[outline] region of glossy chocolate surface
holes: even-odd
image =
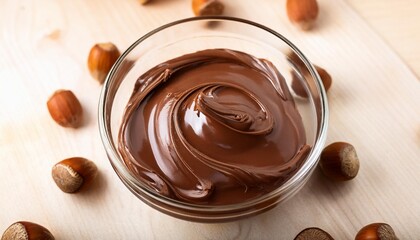
[[[140,76],[135,85],[133,93],[125,110],[119,134],[119,150],[128,169],[141,181],[162,195],[184,202],[199,204],[215,205],[239,203],[265,194],[280,186],[296,172],[302,164],[310,149],[307,144],[302,120],[284,79],[272,63],[263,59],[259,59],[245,53],[226,49],[209,49],[179,57],[160,64]]]

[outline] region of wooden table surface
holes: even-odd
[[[312,32],[301,32],[289,24],[284,10],[285,0],[226,0],[226,14],[256,21],[274,29],[293,41],[313,62],[328,69],[335,80],[329,93],[330,123],[327,143],[341,140],[354,143],[361,161],[361,171],[355,179],[346,183],[331,183],[317,170],[304,188],[291,200],[263,214],[235,222],[215,224],[198,224],[175,219],[152,209],[133,196],[120,181],[110,166],[100,139],[97,121],[97,107],[101,86],[90,77],[85,63],[89,49],[95,42],[112,41],[123,50],[142,35],[163,24],[178,19],[192,16],[189,0],[158,0],[144,7],[135,0],[59,0],[0,0],[0,166],[0,234],[12,223],[21,220],[36,222],[50,229],[57,239],[292,239],[302,229],[313,226],[323,228],[337,239],[352,239],[360,228],[371,222],[386,222],[392,225],[401,239],[420,239],[420,88],[418,78],[420,74],[420,18],[420,0],[320,0],[321,11],[317,26]],[[62,159],[80,155],[95,161],[100,171],[98,180],[89,192],[71,195],[63,193],[55,186],[50,174],[52,165]],[[86,118],[83,127],[75,130],[62,128],[51,120],[46,107],[47,98],[58,88],[72,89],[79,98],[84,108]]]

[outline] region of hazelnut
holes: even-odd
[[[83,114],[82,106],[77,98],[72,91],[68,90],[58,90],[48,99],[47,104],[48,110],[52,118],[60,125],[64,127],[69,127],[76,128],[80,126],[82,122]]]
[[[224,4],[218,0],[192,0],[192,8],[195,15],[198,16],[218,15],[222,15],[224,10]]]
[[[292,75],[292,81],[291,86],[294,92],[299,96],[305,98],[308,96],[306,92],[304,86],[303,88],[302,83],[296,73],[293,70]],[[326,91],[327,91],[331,88],[332,82],[332,78],[330,74],[324,69],[316,65],[314,65],[314,66],[320,77],[325,90]],[[304,67],[300,67],[301,73],[302,71],[305,78],[309,78],[310,73]]]
[[[303,30],[308,30],[312,28],[316,19],[318,15],[319,10],[318,5],[316,0],[287,0],[286,6],[287,12],[288,17],[290,21],[298,26]]]
[[[61,161],[54,165],[52,169],[52,176],[54,180],[57,185],[63,192],[70,193],[74,193],[78,191],[83,187],[87,186],[94,180],[97,175],[98,170],[95,164],[91,161],[84,158],[78,157],[73,157]]]
[[[42,226],[34,223],[24,221],[20,221],[15,223],[14,223],[6,229],[1,238],[1,240],[54,240],[54,237],[49,230]]]
[[[319,228],[311,227],[313,228],[307,228],[301,231],[294,239],[295,240],[334,240],[331,236],[330,234]]]
[[[339,181],[345,181],[353,179],[357,174],[359,170],[359,160],[355,148],[351,144],[343,142],[335,142],[326,147],[322,152],[320,158],[319,164],[322,171],[326,176],[332,180]]]
[[[399,239],[396,236],[394,231],[391,226],[385,223],[372,223],[360,229],[355,238],[355,240],[395,240]]]
[[[88,60],[88,67],[91,75],[102,84],[104,82],[107,75],[110,70],[119,57],[120,53],[117,47],[112,43],[99,43],[94,45],[91,49],[89,53]]]
[[[314,65],[315,68],[320,77],[325,90],[326,91],[328,91],[330,88],[332,84],[332,78],[328,72],[323,68],[320,67],[316,65]]]

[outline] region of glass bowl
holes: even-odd
[[[313,66],[294,44],[278,33],[262,25],[246,20],[229,17],[199,17],[181,20],[165,25],[154,30],[139,39],[126,50],[114,65],[106,79],[100,99],[99,108],[99,125],[101,137],[107,154],[113,168],[121,180],[132,193],[148,205],[166,214],[185,220],[201,222],[220,222],[234,220],[254,215],[265,211],[288,199],[298,192],[308,180],[316,166],[321,152],[325,142],[328,123],[328,110],[326,94],[320,79]],[[300,169],[282,185],[274,190],[262,196],[235,204],[223,205],[201,205],[188,203],[162,196],[137,179],[127,168],[118,150],[118,134],[124,110],[133,90],[135,83],[139,76],[156,65],[176,57],[202,50],[224,48],[245,52],[258,58],[263,58],[272,62],[285,79],[294,99],[297,108],[302,118],[306,134],[307,142],[311,149]],[[301,91],[293,91],[297,84],[301,87]],[[302,89],[305,94],[302,98]]]

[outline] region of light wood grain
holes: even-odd
[[[354,144],[361,160],[361,169],[358,177],[349,183],[330,183],[317,171],[304,188],[291,200],[262,215],[239,221],[221,224],[200,224],[183,221],[162,214],[150,208],[137,199],[125,188],[111,168],[101,144],[97,123],[97,104],[101,88],[88,74],[86,64],[87,52],[96,41],[111,41],[124,49],[140,36],[165,23],[192,15],[188,0],[160,0],[143,7],[135,0],[118,1],[80,0],[66,1],[46,0],[10,1],[2,0],[0,6],[0,115],[0,232],[17,220],[34,221],[50,229],[57,239],[292,239],[302,229],[312,226],[322,227],[338,239],[352,239],[361,227],[372,222],[386,222],[392,225],[401,239],[418,239],[420,235],[420,120],[420,90],[418,80],[409,69],[378,35],[342,0],[320,0],[321,13],[317,28],[313,32],[303,33],[290,25],[283,10],[285,0],[269,0],[265,1],[239,0],[226,1],[228,14],[253,20],[271,27],[293,41],[314,62],[328,69],[335,81],[329,94],[331,116],[328,141],[344,140]],[[52,165],[61,159],[73,156],[82,156],[95,161],[100,170],[100,178],[93,191],[78,195],[63,194],[54,184],[50,175]],[[46,106],[47,97],[59,87],[74,90],[84,107],[87,118],[83,128],[76,130],[61,128],[50,119]]]
[[[346,0],[368,23],[398,54],[407,64],[416,75],[420,78],[420,49],[419,45],[420,37],[420,28],[419,24],[420,20],[419,16],[420,10],[420,2],[417,0],[376,0],[372,1],[360,0]]]

